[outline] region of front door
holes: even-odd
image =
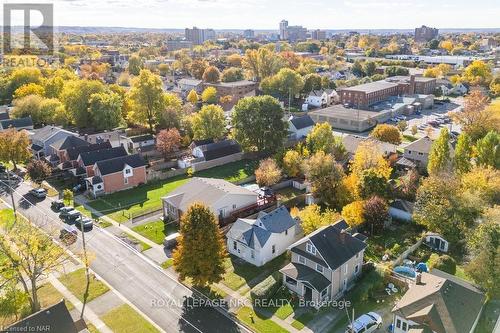
[[[306,286],[304,286],[304,299],[307,301],[311,301],[312,299],[312,289]]]
[[[347,287],[347,279],[344,279],[343,282],[343,291],[346,291]]]

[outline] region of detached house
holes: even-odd
[[[134,187],[138,185],[146,183],[146,163],[142,156],[138,154],[128,155],[100,161],[96,162],[93,168],[94,176],[86,178],[87,188],[94,197],[105,194],[108,194]]]
[[[361,272],[363,261],[364,251],[367,245],[358,234],[352,235],[346,231],[345,221],[340,221],[334,224],[317,230],[290,246],[291,258],[291,263],[280,270],[283,275],[283,284],[291,291],[298,295],[311,305],[317,308],[321,307],[325,302],[337,299],[347,291]]]
[[[295,242],[300,231],[298,224],[298,220],[292,218],[286,207],[282,206],[268,213],[262,211],[258,215],[257,219],[251,219],[241,218],[236,221],[226,235],[227,239],[227,248],[230,253],[256,266],[261,266],[285,252],[290,245]]]
[[[97,162],[115,158],[120,157],[127,156],[127,153],[124,147],[121,146],[113,148],[107,148],[89,151],[83,152],[78,156],[77,161],[79,168],[84,168],[80,172],[84,171],[88,178],[94,175],[94,167]]]
[[[288,129],[291,137],[296,139],[300,139],[306,137],[312,129],[314,127],[315,123],[314,122],[309,115],[305,115],[305,116],[291,118],[288,123],[289,125],[289,129]]]
[[[410,143],[404,147],[403,157],[416,163],[418,167],[426,168],[427,166],[430,151],[432,146],[433,140],[427,136],[425,136],[415,141]]]
[[[50,156],[53,152],[52,144],[66,138],[70,136],[78,136],[77,134],[63,129],[59,127],[53,126],[47,126],[33,131],[30,138],[32,143],[31,149],[35,158],[41,158],[46,156]]]

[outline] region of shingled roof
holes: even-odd
[[[67,150],[67,153],[70,160],[76,160],[81,153],[112,148],[112,147],[109,141],[93,144],[91,144],[87,146],[80,146],[71,148]]]
[[[125,167],[127,165],[133,168],[136,168],[148,165],[140,154],[134,154],[132,155],[128,155],[100,161],[96,162],[97,167],[99,171],[102,176],[122,171]]]
[[[82,161],[85,166],[90,166],[95,164],[96,162],[115,158],[128,155],[127,154],[126,150],[121,146],[118,147],[102,149],[91,151],[80,153],[80,157]]]
[[[224,140],[217,142],[208,144],[200,146],[199,147],[202,151],[206,161],[207,161],[234,154],[241,152],[241,148],[239,144],[234,140]]]
[[[0,128],[5,129],[11,128],[9,127],[16,128],[33,127],[33,122],[31,116],[26,117],[14,119],[9,119],[1,120],[0,123]]]
[[[91,144],[86,141],[78,137],[74,136],[68,136],[64,138],[51,144],[52,147],[57,150],[65,150],[77,147],[85,146],[89,146]]]
[[[297,130],[309,127],[314,126],[314,122],[310,116],[308,115],[304,115],[306,116],[299,117],[295,117],[290,120],[290,121]]]

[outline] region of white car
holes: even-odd
[[[345,332],[348,333],[368,333],[373,332],[378,329],[382,327],[382,320],[381,316],[374,312],[368,312],[370,313],[364,314],[356,319],[352,324],[348,326]]]

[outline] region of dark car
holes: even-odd
[[[81,213],[79,212],[80,211],[72,210],[65,215],[63,219],[65,223],[71,224],[76,222],[76,221],[80,216],[81,218]]]
[[[93,220],[90,218],[81,216],[77,218],[75,222],[75,226],[80,230],[82,229],[82,224],[84,230],[89,230],[93,228]]]
[[[59,212],[61,208],[63,208],[65,206],[63,200],[56,200],[51,202],[51,207],[54,211]]]
[[[59,209],[59,217],[62,218],[66,217],[67,216],[69,212],[73,211],[76,209],[72,206],[64,206]]]
[[[33,189],[28,192],[36,198],[41,199],[45,199],[47,195],[47,191],[45,189],[41,188],[36,188],[38,189]]]

